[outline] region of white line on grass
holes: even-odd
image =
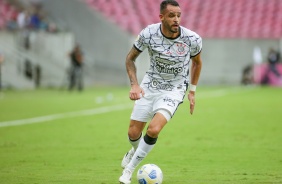
[[[127,104],[123,105],[118,105],[103,107],[92,109],[79,111],[63,113],[50,115],[37,117],[25,119],[16,120],[0,122],[0,128],[2,127],[15,126],[23,125],[27,124],[40,123],[48,121],[60,119],[67,118],[82,116],[92,115],[105,113],[122,110],[132,108],[132,104]],[[228,94],[230,94],[230,90],[222,89],[220,90],[215,90],[207,93],[203,93],[198,97],[200,98],[219,97],[224,96]],[[236,91],[233,88],[232,92]]]
[[[85,116],[99,114],[116,111],[132,108],[131,107],[134,105],[130,104],[124,104],[126,105],[121,105],[109,106],[92,109],[79,111],[63,113],[50,115],[37,117],[25,119],[16,120],[0,122],[0,127],[16,126],[28,124],[40,123],[48,121],[66,118],[76,117],[81,116]]]

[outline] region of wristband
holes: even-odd
[[[195,93],[196,89],[196,85],[190,84],[190,91],[194,91]]]

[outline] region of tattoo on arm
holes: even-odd
[[[131,86],[132,85],[138,84],[136,73],[136,68],[135,63],[134,63],[137,57],[139,56],[140,52],[134,47],[133,47],[128,54],[126,58],[126,68],[130,82]]]

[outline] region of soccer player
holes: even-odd
[[[132,173],[139,164],[153,148],[157,142],[158,136],[161,131],[177,110],[178,106],[182,103],[189,84],[188,100],[190,101],[190,114],[193,114],[195,103],[195,93],[201,70],[202,62],[201,58],[202,40],[200,36],[194,32],[184,27],[180,26],[181,14],[181,10],[177,1],[171,0],[166,0],[161,2],[160,7],[160,23],[150,25],[142,30],[126,58],[126,68],[130,80],[131,88],[129,94],[129,98],[136,101],[132,112],[128,132],[129,141],[132,147],[124,156],[121,165],[124,169],[118,181],[123,184],[130,184]],[[140,53],[146,49],[147,47],[150,58],[150,67],[146,73],[140,85],[137,80],[135,62]],[[142,133],[147,121],[150,121],[144,137]],[[191,82],[189,82],[189,63],[191,59]]]

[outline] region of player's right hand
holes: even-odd
[[[142,97],[143,97],[145,93],[143,89],[138,85],[133,85],[132,84],[131,89],[129,93],[129,98],[132,100],[138,100]]]

